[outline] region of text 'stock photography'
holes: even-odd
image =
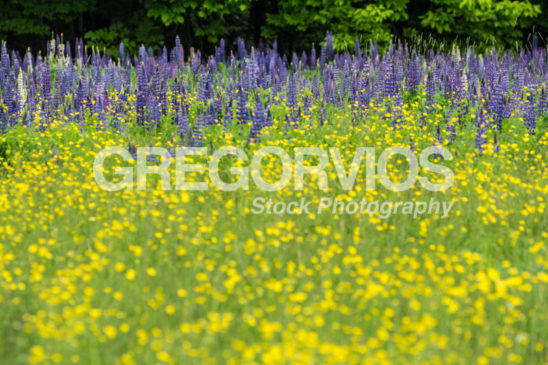
[[[155,53],[143,47],[133,56],[122,50],[117,58],[85,46],[81,40],[73,44],[50,40],[46,52],[20,54],[1,47],[0,88],[0,364],[287,364],[409,364],[542,364],[548,362],[548,216],[545,209],[548,192],[547,49],[538,46],[509,51],[491,50],[483,54],[456,46],[445,52],[393,42],[381,52],[375,43],[347,52],[334,52],[331,36],[317,48],[288,58],[271,46],[249,47],[240,39],[237,53],[221,42],[211,58],[195,50],[185,53],[178,37],[174,48]]]

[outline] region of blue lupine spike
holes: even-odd
[[[315,45],[313,45],[310,52],[309,63],[309,65],[311,69],[315,69],[316,67],[316,50],[314,46]]]
[[[265,119],[264,110],[262,104],[262,102],[258,96],[255,101],[255,108],[253,114],[252,125],[250,131],[248,139],[248,143],[260,143],[260,134],[261,130],[265,125]]]
[[[393,125],[394,129],[395,129],[401,125],[403,118],[403,104],[401,94],[398,94],[394,103],[394,108]]]
[[[255,107],[253,113],[253,121],[257,123],[261,128],[265,126],[265,122],[266,120],[262,101],[261,101],[260,97],[257,96],[255,102]]]
[[[232,126],[233,115],[232,110],[230,103],[227,103],[225,106],[225,110],[223,122],[224,128],[225,131],[229,130]]]
[[[4,134],[7,132],[8,122],[7,113],[7,108],[5,105],[1,104],[0,105],[0,134]]]
[[[204,118],[201,112],[198,112],[197,116],[196,117],[192,135],[191,142],[191,146],[194,147],[203,147],[204,145]]]
[[[238,60],[243,60],[247,55],[247,53],[245,43],[243,39],[239,37],[238,36],[237,43]]]
[[[334,44],[333,35],[331,32],[327,32],[326,37],[326,48],[327,56],[329,59],[333,59],[334,51]]]
[[[320,56],[319,60],[320,68],[323,69],[324,69],[327,59],[327,50],[325,46],[326,45],[322,45],[320,51]]]
[[[177,119],[178,133],[180,138],[184,146],[188,142],[186,139],[188,135],[189,129],[188,117],[187,117],[186,113],[182,110],[180,110],[177,114]]]
[[[168,52],[166,47],[164,46],[162,49],[162,53],[161,60],[163,65],[167,64],[168,60]]]

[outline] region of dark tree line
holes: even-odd
[[[418,40],[448,42],[455,41],[480,47],[491,46],[510,47],[527,44],[530,34],[537,32],[542,37],[548,33],[548,0],[521,0],[511,1],[489,0],[380,0],[366,1],[344,0],[93,0],[3,0],[0,6],[0,38],[7,41],[9,48],[23,51],[29,46],[35,51],[44,49],[46,41],[54,34],[62,34],[65,41],[72,41],[77,37],[83,37],[87,45],[105,49],[116,57],[119,43],[123,42],[129,52],[135,52],[141,43],[157,48],[172,45],[176,35],[180,36],[185,47],[194,46],[209,54],[222,37],[233,50],[238,36],[258,47],[261,41],[271,42],[276,39],[281,52],[301,51],[321,42],[328,30],[334,33],[335,48],[352,48],[356,38],[363,43],[374,39],[381,45],[388,43],[394,36],[404,40]]]

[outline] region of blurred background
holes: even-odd
[[[229,48],[234,50],[237,37],[241,37],[249,44],[260,47],[262,43],[277,40],[278,50],[285,53],[298,52],[320,44],[325,37],[326,31],[333,31],[336,49],[353,49],[356,38],[364,45],[371,40],[376,40],[382,48],[394,38],[419,44],[445,44],[455,41],[464,46],[473,45],[479,50],[493,47],[513,48],[529,44],[533,33],[538,33],[543,44],[548,33],[548,0],[542,0],[397,0],[375,1],[333,0],[75,0],[0,0],[0,39],[7,41],[8,48],[23,52],[30,46],[34,52],[43,51],[47,40],[54,34],[61,34],[64,41],[73,42],[76,37],[82,37],[87,46],[94,46],[117,57],[119,43],[123,42],[128,52],[135,53],[142,42],[158,51],[163,45],[172,46],[176,35],[180,35],[184,48],[194,46],[209,55],[222,37]]]

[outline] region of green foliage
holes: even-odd
[[[427,30],[431,30],[450,39],[454,37],[468,38],[473,42],[480,43],[488,40],[500,46],[508,46],[522,39],[523,35],[519,25],[525,19],[540,16],[540,6],[531,4],[528,0],[518,1],[505,0],[501,1],[487,0],[431,0],[432,8],[421,16],[421,23]]]
[[[57,20],[62,20],[65,22],[69,22],[75,19],[81,13],[91,10],[94,5],[94,0],[66,0],[62,1],[54,0],[37,0],[33,1],[23,0],[7,0],[1,7],[2,14],[0,16],[0,32],[18,34],[48,35],[53,30],[50,25]]]
[[[250,6],[251,0],[224,0],[220,1],[214,0],[194,0],[190,1],[184,0],[153,0],[146,4],[148,17],[161,20],[163,25],[168,26],[175,24],[182,24],[186,22],[192,22],[192,30],[195,35],[201,37],[206,37],[209,42],[216,43],[221,37],[229,34],[230,25],[227,21],[226,17],[243,17]]]
[[[135,54],[142,43],[155,48],[163,45],[163,34],[161,31],[161,27],[145,16],[144,11],[139,14],[134,14],[128,22],[124,23],[117,21],[107,27],[85,33],[86,44],[106,51],[115,57],[118,57],[120,42],[124,42],[125,50],[131,54]]]
[[[381,46],[387,44],[395,36],[406,41],[427,35],[435,41],[458,41],[475,44],[479,49],[493,44],[500,47],[508,47],[526,43],[532,31],[548,35],[548,2],[544,0],[414,0],[372,0],[366,1],[348,0],[156,0],[6,0],[0,16],[0,38],[7,39],[10,48],[43,47],[45,39],[53,33],[63,33],[65,39],[72,40],[78,36],[85,36],[87,43],[117,56],[119,42],[123,41],[128,52],[134,52],[142,42],[156,48],[166,43],[171,44],[176,34],[180,35],[186,46],[194,45],[210,53],[221,37],[234,44],[236,37],[241,36],[256,43],[261,38],[271,40],[277,39],[282,52],[305,49],[322,42],[327,31],[333,31],[336,49],[351,48],[356,37],[364,44],[369,40],[376,40]]]

